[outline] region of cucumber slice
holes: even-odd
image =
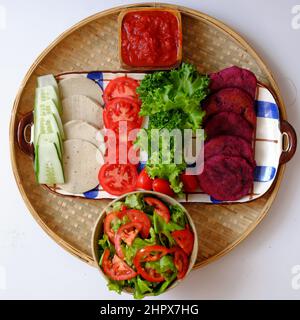
[[[53,86],[58,94],[59,91],[58,90],[58,85],[56,80],[54,76],[55,75],[50,74],[48,75],[41,76],[37,78],[37,83],[38,87],[42,87]]]
[[[38,141],[37,147],[44,144],[45,143],[54,143],[56,148],[57,148],[57,152],[61,161],[62,161],[62,151],[63,145],[60,137],[58,133],[56,132],[57,133],[52,133],[42,134],[39,136]]]
[[[58,112],[55,104],[53,100],[50,99],[43,102],[38,103],[40,104],[35,105],[34,112],[35,121],[38,122],[41,117],[44,117],[48,115],[49,114],[53,114],[57,123],[61,137],[64,141],[64,132],[62,122],[60,116]]]
[[[43,141],[43,142],[39,144],[37,149],[38,153],[38,169],[37,176],[39,184],[46,184],[51,185],[64,183],[64,176],[63,171],[62,164],[57,151],[55,144],[50,142]]]
[[[56,140],[52,141],[53,142],[57,142],[57,136],[59,142],[58,146],[63,144],[62,143],[62,139],[60,133],[59,127],[53,114],[51,112],[50,114],[43,116],[37,117],[35,118],[34,129],[34,146],[37,146],[40,135],[52,135],[50,136]]]
[[[39,105],[42,102],[44,102],[48,100],[53,100],[56,106],[59,113],[60,114],[62,114],[62,108],[58,93],[57,92],[54,86],[50,85],[44,87],[40,87],[36,89],[35,98],[35,105]]]
[[[39,166],[38,153],[39,155],[38,148],[39,147],[38,144],[35,148],[34,166],[35,177],[36,177],[37,182],[38,182]]]

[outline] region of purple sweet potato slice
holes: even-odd
[[[214,199],[222,201],[233,201],[238,200],[249,193],[253,184],[254,178],[254,169],[245,159],[238,157],[229,157],[221,155],[217,155],[206,160],[204,164],[204,170],[198,177],[200,188],[206,193],[213,197]]]
[[[246,120],[241,116],[233,112],[221,112],[208,119],[208,120],[205,124],[205,131],[207,135],[208,139],[218,136],[223,135],[231,135],[241,137],[250,142],[251,142],[253,135],[253,129],[247,120]]]
[[[247,141],[242,138],[235,136],[225,135],[223,136],[219,136],[212,139],[205,143],[204,150],[204,155],[205,161],[212,157],[219,155],[234,157],[240,157],[246,160],[252,167],[256,167],[252,145]]]
[[[226,111],[234,112],[242,116],[254,127],[256,126],[256,115],[254,105],[254,101],[247,92],[238,88],[225,88],[211,95],[205,102],[203,106],[206,112],[206,116],[209,117],[214,114]]]
[[[249,93],[254,100],[256,92],[257,82],[256,76],[250,71],[236,66],[231,67],[227,68],[215,73],[210,74],[210,80],[211,78],[210,86],[211,92],[215,92],[221,89],[232,87],[239,88],[244,90]]]

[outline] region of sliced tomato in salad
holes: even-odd
[[[121,226],[120,227],[116,233],[115,236],[114,242],[117,255],[122,259],[124,259],[124,254],[122,250],[122,246],[121,245],[123,240],[128,246],[131,246],[134,240],[138,234],[142,229],[143,225],[139,222],[134,221],[136,222],[130,222],[125,224]]]
[[[156,261],[160,260],[163,256],[169,253],[169,249],[163,246],[157,245],[153,245],[155,246],[147,246],[142,249],[138,251],[133,261],[135,267],[139,275],[146,280],[152,282],[161,282],[165,280],[165,278],[155,270],[152,268],[148,268],[142,265],[145,263],[151,261]]]
[[[188,226],[185,226],[187,227],[183,230],[177,230],[172,232],[172,235],[174,239],[179,246],[179,247],[183,249],[184,252],[188,255],[190,255],[193,249],[194,241],[194,236]]]
[[[139,86],[139,82],[133,78],[127,77],[123,76],[125,77],[119,77],[115,79],[111,80],[105,89],[103,97],[105,103],[107,103],[111,100],[116,98],[125,97],[129,97],[133,98],[138,99],[138,95],[136,91],[137,87]]]
[[[144,250],[143,256],[141,253],[142,261],[148,262],[161,260],[162,257],[169,253],[169,249],[163,246],[158,245],[155,245],[151,246],[145,247],[145,252]]]
[[[123,204],[121,206],[121,212],[124,211],[128,210],[127,209],[127,206]]]
[[[170,220],[170,212],[167,206],[161,201],[155,198],[151,197],[145,197],[144,200],[149,206],[153,206],[156,213],[162,217],[166,222],[167,224]]]
[[[154,269],[152,268],[146,268],[144,274],[140,274],[145,280],[153,282],[162,282],[166,279],[163,276]]]
[[[179,247],[174,247],[170,249],[170,253],[174,255],[174,263],[176,268],[178,272],[177,274],[177,278],[180,279],[184,278],[184,277],[187,272],[189,264],[188,257],[186,253]]]
[[[104,190],[113,195],[121,195],[135,190],[138,175],[137,170],[135,166],[131,164],[105,164],[101,167],[98,178],[100,184]]]
[[[131,268],[122,260],[116,255],[115,254],[112,260],[110,258],[110,253],[109,249],[105,248],[102,259],[102,267],[104,272],[110,279],[119,281],[124,280],[128,280],[133,278],[137,276],[137,273]]]
[[[142,124],[143,118],[139,116],[140,108],[140,103],[135,99],[122,97],[124,98],[116,98],[108,102],[105,107],[103,113],[103,118],[105,127],[114,131],[117,133],[119,132],[119,126],[120,121],[127,121],[127,133],[134,129],[140,128]]]
[[[144,238],[148,238],[150,231],[151,226],[151,222],[147,214],[140,210],[134,209],[129,209],[122,212],[122,216],[126,216],[125,215],[129,218],[130,221],[135,222],[139,222],[141,225],[142,223],[141,236]]]
[[[114,243],[115,233],[112,229],[111,225],[114,220],[116,220],[121,219],[120,212],[112,212],[107,215],[104,220],[104,233],[108,236],[110,241],[113,243]]]

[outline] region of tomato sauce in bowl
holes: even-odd
[[[178,16],[171,12],[166,10],[141,10],[139,11],[128,11],[123,17],[121,24],[121,58],[123,63],[128,66],[137,67],[167,67],[174,66],[181,58],[182,38],[181,25]]]

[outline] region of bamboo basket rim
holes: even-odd
[[[248,53],[252,55],[257,63],[268,77],[280,109],[281,120],[287,120],[286,109],[277,84],[272,73],[265,62],[246,40],[235,31],[219,20],[197,10],[188,8],[184,6],[162,3],[151,3],[140,3],[118,6],[94,14],[80,21],[65,31],[54,40],[36,59],[27,72],[21,84],[14,102],[11,114],[9,133],[10,154],[13,172],[18,188],[25,203],[30,212],[33,217],[47,234],[59,245],[74,256],[94,267],[93,257],[79,250],[58,235],[52,230],[48,226],[40,217],[38,213],[33,207],[28,199],[20,179],[19,173],[17,169],[17,161],[15,151],[15,130],[17,110],[25,85],[39,64],[48,54],[52,49],[68,36],[75,31],[91,22],[100,18],[111,14],[115,14],[126,8],[143,7],[162,7],[173,8],[186,15],[190,16],[199,20],[203,20],[217,28],[223,32],[230,35],[232,39],[241,45]],[[285,168],[285,164],[278,166],[277,178],[271,189],[272,191],[256,223],[251,226],[237,239],[223,250],[207,259],[195,265],[194,268],[195,269],[205,266],[225,255],[245,239],[257,226],[261,222],[268,212],[278,192]]]

